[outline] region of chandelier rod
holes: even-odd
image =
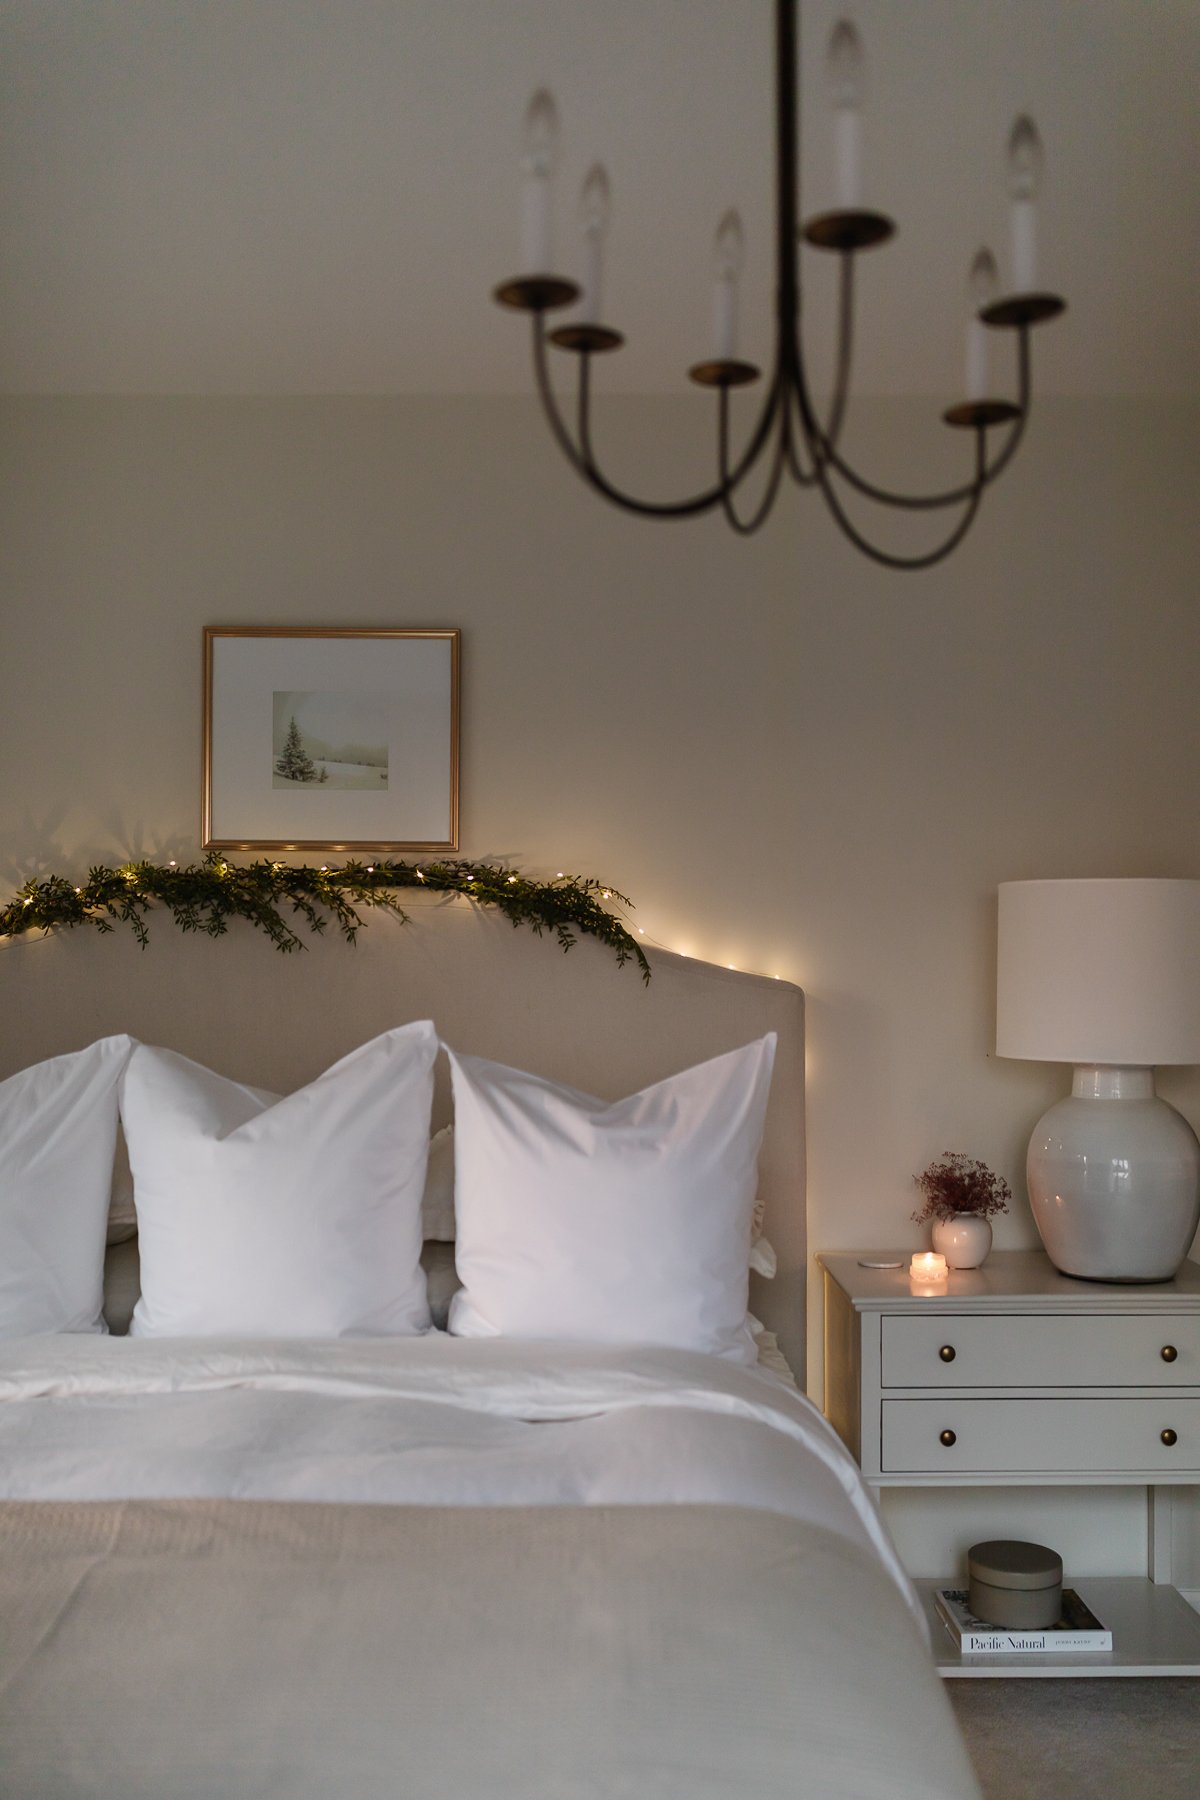
[[[773,365],[769,385],[743,452],[730,463],[730,389],[756,380],[761,371],[728,355],[692,367],[691,379],[717,392],[717,481],[689,498],[664,502],[645,501],[621,488],[601,470],[591,433],[591,358],[620,348],[622,335],[589,319],[547,332],[546,313],[579,300],[581,288],[558,275],[535,274],[508,281],[494,291],[497,302],[532,314],[533,364],[538,395],[553,436],[570,463],[594,491],[624,510],[653,519],[697,516],[718,507],[739,536],[759,530],[773,509],[785,471],[799,487],[817,487],[839,529],[861,552],[887,567],[924,569],[943,559],[962,541],[978,512],[984,490],[1009,464],[1024,434],[1031,403],[1029,328],[1062,312],[1065,304],[1057,295],[1025,292],[982,306],[976,316],[985,326],[1017,333],[1018,400],[972,399],[947,409],[945,423],[975,433],[974,478],[942,492],[915,495],[889,489],[860,475],[837,449],[848,401],[853,346],[854,258],[859,251],[884,242],[895,232],[890,218],[861,210],[840,210],[799,225],[799,38],[796,0],[775,0],[776,189],[775,202],[776,275]],[[835,372],[826,423],[822,426],[809,389],[803,350],[799,259],[801,239],[840,258]],[[835,475],[864,498],[881,506],[919,512],[961,507],[961,514],[940,544],[919,555],[898,555],[877,547],[851,520],[833,481]],[[571,434],[556,395],[548,364],[547,340],[578,357],[575,436]],[[774,438],[764,492],[748,517],[738,516],[732,498]],[[1001,423],[1011,428],[989,463],[986,433]],[[793,416],[810,465],[806,468],[793,434]],[[553,117],[553,102],[543,93],[532,104],[548,103]]]

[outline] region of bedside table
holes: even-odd
[[[1172,1282],[1144,1285],[1092,1283],[1059,1275],[1042,1251],[994,1252],[980,1270],[952,1271],[944,1291],[915,1293],[907,1269],[863,1269],[856,1253],[819,1255],[824,1275],[825,1413],[874,1487],[1146,1485],[1149,1494],[1148,1579],[1078,1578],[1068,1564],[1067,1577],[1113,1632],[1113,1654],[1069,1657],[959,1656],[933,1611],[933,1587],[959,1582],[916,1583],[924,1595],[941,1672],[946,1675],[1200,1675],[1200,1615],[1172,1588],[1172,1495],[1179,1485],[1200,1486],[1200,1265],[1188,1261]]]

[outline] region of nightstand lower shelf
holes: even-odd
[[[935,1587],[954,1585],[950,1580],[915,1582],[925,1608],[937,1670],[944,1678],[1042,1678],[1200,1675],[1200,1615],[1173,1586],[1139,1577],[1072,1578],[1071,1584],[1113,1634],[1114,1651],[1057,1656],[1034,1653],[1024,1655],[960,1654],[934,1606]]]

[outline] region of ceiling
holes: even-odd
[[[563,134],[556,237],[563,273],[578,272],[577,189],[590,162],[605,160],[614,192],[604,313],[629,341],[596,375],[613,392],[680,389],[687,366],[711,353],[712,237],[720,213],[737,203],[747,232],[740,353],[761,361],[769,352],[772,33],[770,0],[0,0],[0,388],[7,392],[518,393],[528,389],[526,322],[491,305],[490,288],[518,269],[519,127],[530,92],[546,83],[557,95]],[[822,60],[832,21],[844,11],[857,21],[869,58],[866,200],[898,219],[897,242],[862,258],[856,391],[960,397],[967,266],[981,241],[1007,261],[1004,139],[1016,111],[1036,117],[1047,151],[1039,220],[1041,280],[1069,296],[1070,311],[1036,338],[1035,379],[1041,393],[1200,394],[1200,317],[1195,273],[1200,237],[1200,4],[1195,0],[804,0],[803,213],[831,205],[831,131]],[[832,267],[805,252],[805,305],[815,364],[822,368]]]

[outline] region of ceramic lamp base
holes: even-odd
[[[1200,1144],[1187,1121],[1155,1093],[1151,1069],[1081,1066],[1075,1069],[1071,1096],[1051,1107],[1035,1127],[1027,1157],[1027,1176],[1033,1216],[1049,1258],[1062,1273],[1086,1279],[1119,1282],[1169,1281],[1185,1259],[1200,1224]]]

